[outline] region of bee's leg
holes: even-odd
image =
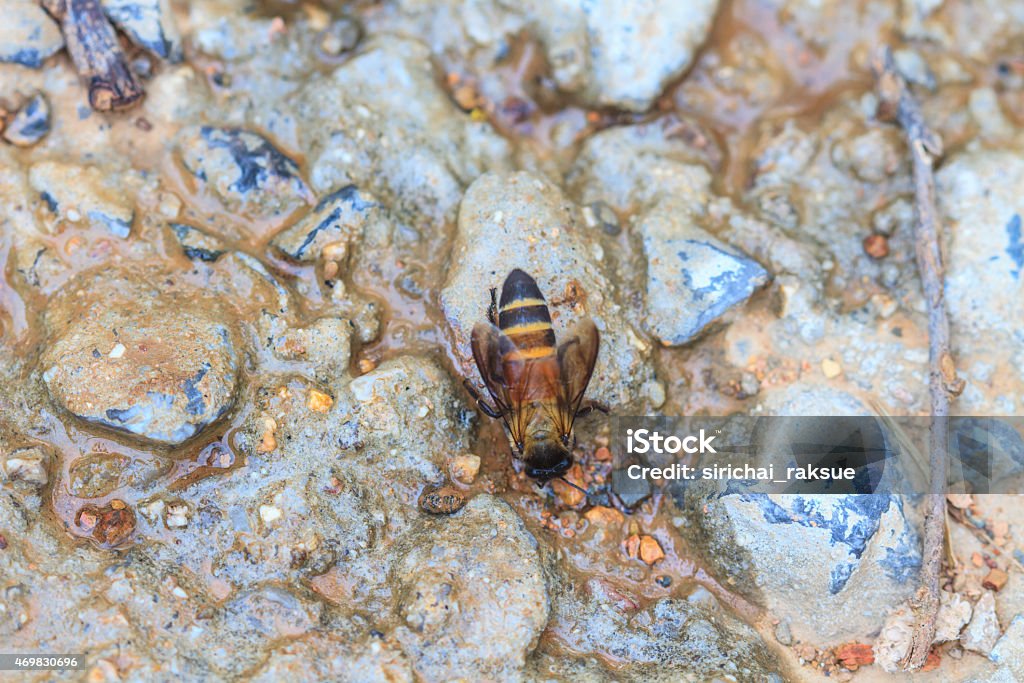
[[[497,303],[496,288],[490,288],[490,303],[487,310],[487,316],[492,325],[497,326],[498,322],[497,313]]]
[[[578,418],[584,417],[592,412],[596,410],[604,414],[609,414],[609,408],[605,405],[595,401],[586,400],[577,411],[575,417]]]
[[[486,402],[480,395],[469,379],[465,379],[463,384],[470,394],[472,399],[476,402],[480,409],[487,415],[492,418],[500,418],[502,415],[500,411]]]

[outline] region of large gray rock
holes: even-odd
[[[40,195],[50,212],[73,224],[81,222],[106,231],[115,236],[123,239],[129,236],[135,217],[134,205],[121,178],[114,174],[104,174],[99,168],[55,161],[44,161],[32,165],[29,170],[29,183]]]
[[[238,128],[220,128],[209,126],[188,127],[179,133],[177,141],[182,163],[187,171],[192,174],[200,187],[208,190],[221,201],[226,209],[232,212],[246,214],[255,219],[272,219],[278,223],[286,219],[300,207],[311,202],[312,196],[301,175],[297,164],[274,146],[269,140],[254,132]]]
[[[778,618],[789,622],[795,639],[823,645],[868,638],[880,628],[892,606],[914,593],[920,559],[917,536],[899,497],[883,494],[857,495],[713,494],[706,498],[691,488],[679,502],[693,511],[704,552],[720,574]]]
[[[713,194],[711,186],[712,176],[705,164],[710,161],[708,152],[699,150],[687,143],[685,136],[676,134],[675,128],[686,130],[690,123],[675,125],[669,120],[647,124],[609,128],[587,138],[567,176],[569,186],[583,204],[604,201],[623,214],[638,213],[663,199],[672,198],[687,206],[692,215],[704,214]]]
[[[640,609],[641,600],[623,588],[603,579],[595,578],[582,585],[566,583],[559,586],[553,621],[557,635],[574,651],[621,663],[616,680],[656,681],[704,680],[771,681],[777,666],[756,631],[729,614],[707,590],[698,587],[687,599],[661,598]]]
[[[232,330],[223,310],[188,287],[168,287],[163,283],[173,277],[163,272],[124,270],[91,271],[72,281],[53,298],[47,311],[46,322],[49,340],[40,361],[43,379],[54,402],[83,420],[142,437],[157,444],[172,445],[186,441],[225,413],[234,404],[239,363]]]
[[[684,483],[673,487],[674,499],[686,512],[702,553],[720,576],[777,618],[789,623],[794,640],[824,645],[874,638],[892,608],[914,592],[921,557],[917,532],[900,496],[888,494],[850,494],[806,495],[749,492],[726,481]],[[789,389],[764,395],[759,414],[775,419],[759,439],[766,453],[783,453],[772,443],[810,440],[785,431],[801,428],[800,416],[866,416],[866,407],[853,396],[834,389],[794,383]]]
[[[945,164],[937,175],[938,195],[949,239],[945,252],[946,280],[945,294],[952,324],[952,337],[958,366],[969,383],[959,402],[966,412],[978,414],[1018,414],[1023,406],[1017,392],[1004,382],[994,382],[990,373],[983,370],[994,362],[1005,368],[1008,382],[1024,381],[1024,328],[1018,322],[1024,319],[1024,203],[1021,192],[1024,181],[1024,163],[1017,152],[978,150],[958,155]],[[983,385],[994,384],[1003,388],[997,392],[983,390]],[[1005,364],[993,359],[1006,358]]]
[[[992,661],[1007,668],[1016,676],[1016,681],[1024,676],[1024,616],[1016,615],[993,648],[989,656]]]
[[[42,9],[39,3],[32,0],[6,0],[3,5],[4,19],[0,26],[0,62],[10,62],[33,68],[40,68],[44,60],[55,54],[64,47],[64,40],[58,24]]]
[[[1024,162],[1017,153],[1006,151],[978,151],[957,156],[942,167],[937,177],[940,203],[948,222],[948,233],[951,237],[946,260],[946,297],[954,325],[955,340],[966,342],[996,333],[1004,340],[1024,341],[1024,331],[1016,321],[1024,319],[1024,239],[1022,224],[1024,200],[1020,190],[1024,183]]]
[[[651,345],[640,339],[627,320],[627,314],[584,232],[577,209],[552,183],[524,172],[509,175],[487,174],[478,179],[467,191],[459,212],[458,231],[451,255],[448,276],[441,293],[441,305],[452,329],[464,376],[477,378],[469,342],[473,325],[486,319],[490,288],[500,288],[510,269],[518,267],[531,274],[548,300],[557,337],[562,337],[581,314],[593,318],[602,336],[600,351],[588,395],[609,405],[637,405],[643,384],[653,376],[648,360]]]
[[[313,209],[295,224],[275,236],[272,244],[293,259],[305,262],[318,260],[325,246],[331,245],[333,260],[342,260],[347,257],[350,243],[362,234],[365,223],[383,212],[379,204],[352,185],[348,185],[322,198]]]
[[[437,85],[428,49],[420,42],[395,36],[383,36],[367,45],[364,51],[329,74],[314,79],[295,96],[293,106],[299,138],[309,160],[310,182],[317,192],[329,193],[351,184],[378,197],[403,220],[415,225],[433,227],[438,221],[453,220],[465,186],[485,170],[505,167],[510,151],[508,143],[485,122],[474,122],[458,109]]]
[[[613,0],[583,0],[560,5],[543,2],[527,3],[525,19],[540,35],[553,68],[553,76],[563,90],[579,95],[593,105],[618,107],[634,111],[643,111],[649,108],[667,84],[681,74],[692,62],[710,27],[718,5],[717,0],[698,0],[681,4],[672,0],[646,0],[624,3]]]
[[[768,274],[760,264],[688,221],[684,207],[667,201],[658,204],[641,218],[639,226],[647,262],[646,301],[646,324],[651,333],[665,346],[677,346],[692,341],[715,322],[725,319],[768,281]]]
[[[606,202],[619,212],[634,215],[632,229],[638,234],[643,247],[644,297],[646,305],[641,320],[648,331],[665,346],[676,346],[691,342],[714,323],[730,321],[753,293],[768,282],[769,273],[755,260],[714,233],[727,233],[775,267],[788,269],[806,263],[807,259],[783,237],[739,211],[728,199],[718,197],[712,189],[711,174],[701,162],[701,152],[691,146],[668,124],[650,124],[610,129],[587,140],[569,174],[570,185],[585,203]],[[676,128],[685,129],[688,124],[677,123]]]
[[[452,517],[426,518],[403,540],[392,578],[398,592],[398,609],[402,624],[395,633],[418,676],[426,680],[449,680],[460,677],[501,681],[518,680],[527,655],[536,645],[548,619],[550,604],[537,543],[508,504],[487,494],[480,494]]]
[[[453,52],[482,64],[494,60],[516,35],[525,31],[539,39],[557,87],[592,106],[608,106],[637,111],[647,111],[666,86],[692,65],[698,49],[705,40],[718,6],[717,0],[699,0],[683,3],[666,0],[643,0],[625,3],[612,0],[571,0],[554,4],[535,0],[518,3],[498,3],[475,0],[455,0],[443,3],[426,3],[421,0],[405,0],[402,9],[428,15],[427,23],[431,28],[429,34],[434,52]]]

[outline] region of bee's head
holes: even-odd
[[[523,459],[526,464],[526,474],[542,483],[565,474],[572,465],[572,455],[568,448],[557,439],[543,439],[535,440],[527,439],[523,451]]]

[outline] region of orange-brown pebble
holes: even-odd
[[[983,580],[982,584],[984,588],[995,591],[999,591],[1004,587],[1008,580],[1008,576],[1006,572],[997,568],[993,568]]]
[[[375,369],[377,363],[368,358],[363,358],[359,360],[358,365],[359,371],[364,374],[368,373]]]
[[[855,643],[847,643],[836,648],[835,655],[840,664],[844,667],[851,670],[855,670],[861,666],[866,666],[874,663],[874,654],[871,644]]]
[[[886,257],[889,253],[889,247],[888,240],[884,235],[878,234],[871,234],[863,239],[863,247],[865,252],[871,257],[875,259],[881,259]]]
[[[481,462],[479,456],[472,454],[453,455],[449,460],[449,471],[452,478],[464,484],[471,484],[475,479],[479,471]]]
[[[325,413],[329,411],[333,404],[333,397],[312,387],[309,391],[307,401],[307,407],[311,410],[315,412]]]
[[[586,497],[584,493],[576,488],[560,480],[556,479],[552,481],[552,487],[555,493],[566,506],[573,507],[583,502]],[[577,486],[584,487],[581,467],[577,463],[566,473],[565,478]]]
[[[276,422],[270,417],[264,418],[264,431],[260,443],[257,447],[257,451],[261,453],[267,453],[271,452],[276,448],[277,444],[275,436]]]
[[[584,516],[590,523],[605,526],[613,526],[621,524],[624,520],[622,513],[613,508],[605,506],[596,506],[584,512]]]
[[[602,462],[606,462],[611,460],[611,453],[609,449],[605,446],[601,446],[595,450],[594,455],[594,459]]]
[[[462,84],[454,88],[452,95],[459,107],[466,111],[472,110],[481,105],[481,99],[475,87],[469,84]]]
[[[435,489],[430,489],[424,492],[419,500],[419,504],[422,510],[428,513],[438,515],[449,515],[455,513],[464,506],[466,501],[462,493],[449,485]]]
[[[645,535],[639,539],[639,555],[641,560],[650,566],[654,564],[665,557],[665,554],[657,540],[653,536]]]

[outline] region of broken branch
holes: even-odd
[[[877,92],[880,99],[878,114],[880,119],[893,120],[902,128],[911,153],[915,199],[914,239],[917,265],[928,312],[929,356],[929,387],[931,411],[929,451],[930,489],[926,499],[921,584],[914,601],[915,623],[910,649],[901,664],[907,670],[918,669],[925,663],[935,636],[936,620],[940,602],[939,583],[944,537],[946,506],[945,491],[947,479],[947,426],[951,399],[962,392],[965,382],[957,376],[950,348],[950,331],[944,299],[944,272],[939,238],[940,224],[936,208],[933,163],[942,153],[942,142],[938,135],[927,127],[919,105],[895,66],[890,50],[883,47],[873,61]]]
[[[102,10],[99,0],[41,0],[42,5],[60,24],[71,58],[79,75],[88,83],[88,98],[91,107],[99,112],[128,108],[140,101],[144,93],[143,88],[132,71],[118,41],[117,34]]]

